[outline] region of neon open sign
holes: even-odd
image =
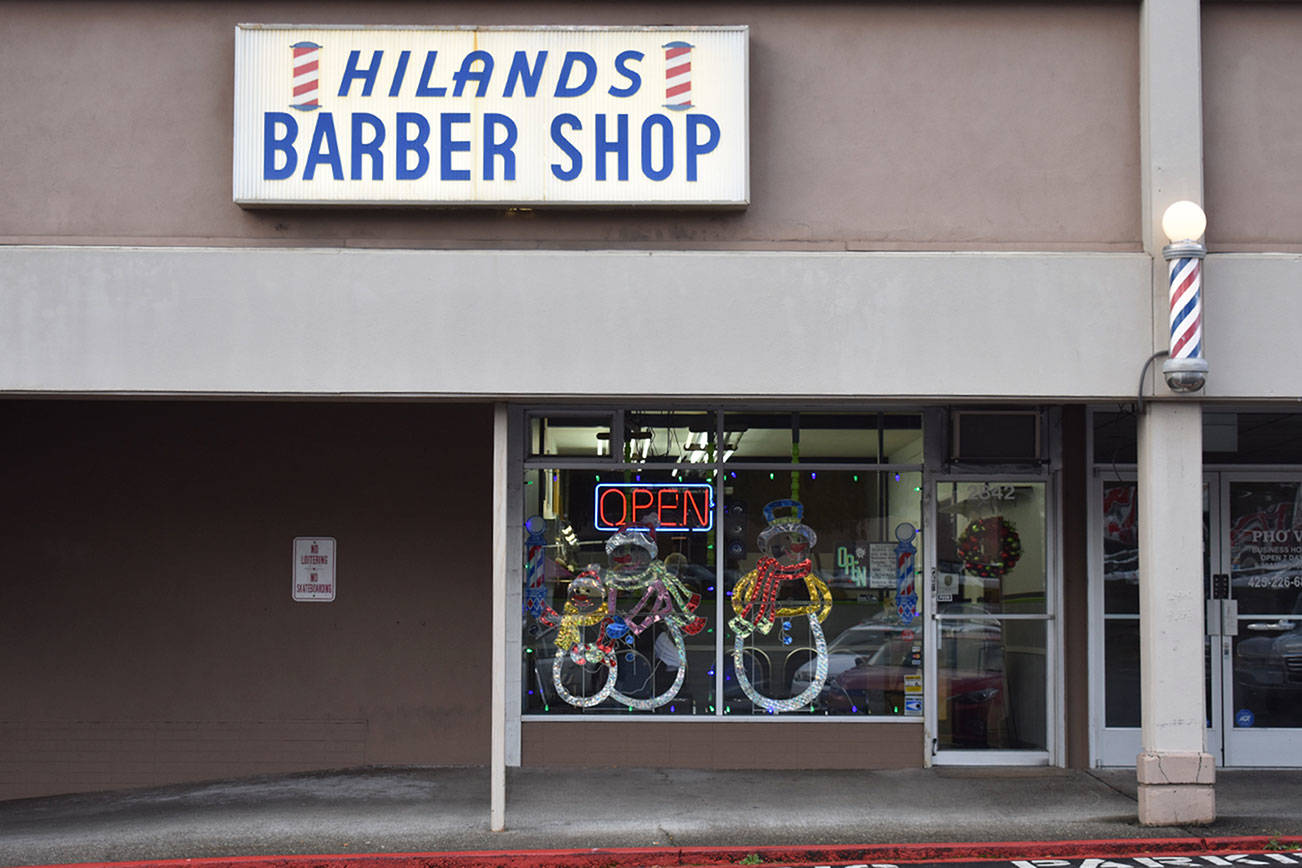
[[[706,483],[680,483],[658,484],[626,483],[601,483],[596,486],[594,512],[596,529],[603,531],[615,531],[626,525],[641,523],[651,516],[658,518],[657,531],[710,531],[713,527],[714,516],[713,487]]]

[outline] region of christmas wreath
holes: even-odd
[[[1015,567],[1023,552],[1020,538],[1013,524],[1000,516],[972,520],[958,539],[957,553],[967,571],[984,578],[999,578]]]

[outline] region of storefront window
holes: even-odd
[[[523,489],[525,515],[523,709],[526,714],[645,715],[922,715],[922,634],[916,577],[921,574],[921,418],[904,414],[723,414],[713,411],[622,411],[610,428],[610,449],[589,466],[545,466],[546,457],[526,458]],[[799,443],[817,443],[818,460],[804,460]],[[885,448],[910,457],[910,464],[887,464]],[[743,462],[739,446],[757,444]],[[531,457],[546,439],[535,437]],[[900,642],[908,653],[895,660]]]
[[[798,710],[839,714],[904,714],[905,675],[921,675],[921,632],[916,605],[902,617],[897,605],[901,551],[916,570],[921,478],[918,472],[789,471],[729,470],[724,481],[725,497],[745,521],[732,521],[724,573],[728,599],[724,699],[726,713],[769,713]],[[905,637],[919,652],[903,665],[874,658],[888,641]]]
[[[922,464],[922,417],[918,414],[892,413],[862,413],[796,412],[772,413],[724,413],[724,459],[742,462],[762,461],[766,462]]]
[[[612,470],[528,469],[524,484],[527,512],[524,581],[525,713],[640,711],[667,714],[707,714],[713,702],[714,621],[716,596],[713,469],[656,469]]]
[[[609,456],[614,417],[612,413],[570,414],[536,415],[529,418],[529,455],[534,456],[595,457]]]
[[[1203,459],[1205,464],[1281,465],[1302,463],[1302,415],[1294,413],[1214,411],[1208,409],[1203,412]],[[1101,467],[1136,464],[1137,460],[1138,416],[1132,410],[1119,411],[1098,411],[1093,414],[1094,461]]]
[[[714,413],[694,411],[625,411],[625,445],[622,453],[624,461],[643,463],[709,464],[718,458],[715,445],[716,429],[716,417]]]

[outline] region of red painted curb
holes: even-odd
[[[113,862],[74,863],[79,868],[106,866],[113,868],[326,868],[636,868],[735,865],[757,857],[761,864],[900,863],[1153,855],[1239,853],[1262,852],[1283,846],[1302,849],[1302,837],[1275,837],[1252,837],[936,843],[807,846],[602,848],[555,850],[452,851],[426,853],[288,856],[253,856]],[[73,863],[24,868],[72,868]]]

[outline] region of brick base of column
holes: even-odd
[[[1214,760],[1210,754],[1198,752],[1154,752],[1141,754],[1137,757],[1138,811],[1140,824],[1152,826],[1164,826],[1212,823],[1215,819]]]

